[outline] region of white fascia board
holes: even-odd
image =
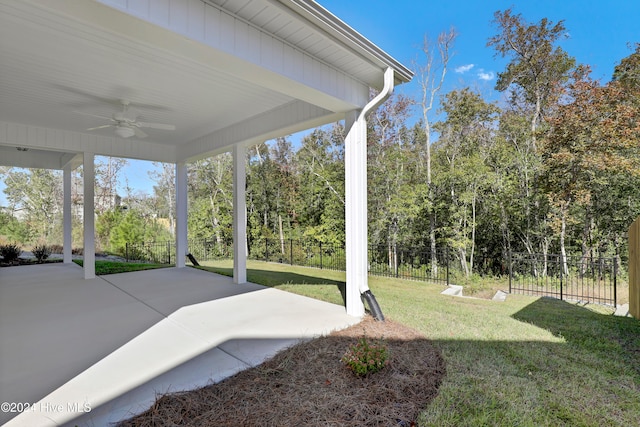
[[[89,152],[98,155],[174,163],[176,159],[177,147],[134,139],[125,139],[54,129],[14,123],[0,122],[0,146],[19,147],[30,149],[69,153],[78,153]],[[65,164],[61,164],[61,169]]]
[[[387,67],[393,68],[396,79],[396,84],[409,82],[413,78],[414,74],[411,70],[358,32],[314,0],[278,0],[279,2],[300,14],[308,19],[310,23],[334,40],[360,56],[366,58],[371,62],[377,65],[381,66],[381,75]],[[382,9],[380,13],[384,12]]]
[[[295,101],[277,109],[220,130],[193,141],[182,148],[178,153],[180,157],[177,161],[193,161],[227,151],[234,145],[239,144],[245,145],[255,143],[263,142],[277,137],[289,135],[297,132],[335,122],[344,118],[344,113],[336,113],[299,101]]]

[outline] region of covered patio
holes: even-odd
[[[396,85],[410,81],[412,72],[313,0],[56,0],[0,0],[0,165],[63,170],[64,181],[64,265],[3,269],[0,273],[0,341],[3,353],[0,368],[4,402],[37,401],[61,385],[65,391],[71,377],[75,388],[93,394],[99,386],[75,376],[86,369],[119,379],[116,387],[91,404],[104,403],[199,354],[207,354],[228,338],[265,338],[264,330],[242,329],[255,321],[268,327],[268,338],[299,338],[300,331],[290,332],[290,324],[306,325],[308,302],[246,283],[246,237],[245,166],[248,146],[340,120],[345,120],[345,145],[347,277],[346,308],[331,308],[326,320],[339,319],[337,327],[343,327],[365,314],[361,295],[367,291],[367,115],[389,97]],[[94,156],[99,155],[176,164],[176,269],[97,278],[95,274]],[[234,192],[233,197],[234,279],[216,278],[184,267],[187,248],[187,175],[189,162],[224,152],[233,153]],[[83,165],[83,269],[71,262],[71,171]],[[159,353],[173,354],[173,348],[187,348],[170,363],[163,359],[143,377],[130,383],[127,379],[141,353],[122,349],[145,349],[146,337],[161,332]],[[30,412],[14,419],[17,424],[35,415],[53,424],[67,420],[44,412]],[[203,325],[223,325],[197,338],[193,348],[177,341],[197,335]],[[312,334],[330,331],[323,322],[320,328],[309,328]],[[174,288],[178,284],[190,283],[188,292]],[[34,375],[38,388],[21,376]],[[370,100],[370,89],[380,92]],[[224,313],[223,321],[212,313]]]
[[[71,263],[71,170],[83,165],[83,227],[84,275],[87,280],[95,276],[94,156],[98,155],[172,163],[176,165],[175,193],[177,268],[184,268],[187,249],[187,175],[189,162],[224,152],[233,152],[234,167],[233,222],[234,252],[234,283],[246,282],[246,201],[245,197],[247,146],[344,119],[345,123],[345,220],[347,268],[347,313],[361,317],[365,311],[360,295],[367,291],[367,115],[388,98],[396,85],[410,81],[412,72],[313,0],[168,0],[164,1],[134,0],[0,0],[0,165],[64,170],[64,262]],[[380,91],[374,99],[370,99],[370,89]]]

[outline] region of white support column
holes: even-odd
[[[188,251],[187,244],[187,167],[184,162],[176,163],[176,180],[175,184],[176,192],[176,228],[175,232],[176,246],[176,267],[181,268],[185,267],[185,257]]]
[[[345,127],[348,131],[345,141],[345,202],[346,264],[346,308],[347,314],[357,317],[362,317],[365,313],[360,294],[368,289],[368,264],[367,209],[367,156],[366,133],[366,121],[356,110],[347,115],[345,122]]]
[[[90,279],[95,278],[95,234],[94,201],[94,185],[95,177],[94,154],[85,152],[83,155],[83,183],[84,201],[83,220],[84,236],[83,259],[84,279]]]
[[[71,167],[68,165],[63,168],[63,263],[72,263],[72,236],[71,193]]]
[[[233,235],[234,257],[233,282],[239,284],[246,283],[247,279],[246,268],[247,258],[246,239],[247,241],[246,232],[246,164],[247,150],[245,146],[239,145],[235,145],[233,149]]]

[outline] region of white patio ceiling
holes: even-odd
[[[346,112],[361,108],[368,100],[368,87],[382,88],[384,69],[393,67],[397,84],[411,79],[411,72],[312,0],[187,0],[0,0],[0,164],[15,166],[61,168],[68,163],[80,163],[75,154],[85,151],[97,154],[170,162],[186,161],[227,150],[234,144],[257,142],[339,120]],[[117,138],[112,127],[87,131],[108,121],[77,112],[109,117],[120,108],[120,99],[129,99],[139,121],[175,124],[176,131],[143,129],[148,138]]]

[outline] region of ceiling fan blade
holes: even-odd
[[[144,138],[148,136],[148,135],[141,130],[137,127],[133,127],[136,137],[140,138]]]
[[[94,114],[80,111],[74,111],[74,113],[78,114],[92,117],[99,118],[106,120],[112,121],[113,120],[112,117],[110,117],[99,115]]]
[[[91,131],[99,129],[111,127],[113,125],[102,125],[104,126],[100,126],[87,129],[87,131]]]
[[[177,128],[173,125],[164,124],[158,123],[138,122],[137,121],[137,125],[140,127],[156,129],[165,130],[174,130]]]

